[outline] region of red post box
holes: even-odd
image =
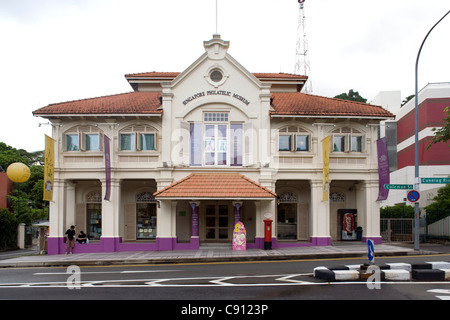
[[[268,219],[267,219],[265,220],[264,221],[264,244],[264,249],[267,250],[271,250],[272,248],[272,220]]]

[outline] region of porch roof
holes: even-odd
[[[199,199],[261,199],[269,200],[276,197],[275,193],[239,173],[193,173],[184,178],[155,193],[154,194],[156,199],[190,199],[194,200]]]

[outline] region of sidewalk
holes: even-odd
[[[213,262],[246,261],[288,260],[303,259],[318,259],[352,257],[362,257],[367,258],[367,245],[359,242],[342,242],[323,247],[308,247],[286,248],[268,250],[252,249],[244,251],[237,251],[221,248],[206,248],[198,250],[174,251],[119,252],[105,253],[90,253],[67,255],[38,255],[29,250],[21,250],[13,252],[0,252],[0,268],[23,267],[66,267],[72,265],[84,266],[103,265],[148,264],[192,263]],[[414,245],[403,244],[385,244],[375,245],[375,256],[393,256],[450,253],[450,245],[434,245],[422,244],[419,251],[414,251]]]

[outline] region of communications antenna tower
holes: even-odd
[[[308,93],[312,93],[312,84],[310,76],[310,66],[308,54],[308,45],[305,28],[305,24],[306,20],[305,16],[304,7],[305,0],[298,0],[299,6],[299,11],[297,33],[296,60],[294,74],[308,76],[308,79],[303,87],[303,92]]]

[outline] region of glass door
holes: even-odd
[[[229,240],[229,214],[228,205],[220,204],[210,204],[206,205],[205,216],[205,240],[212,241]]]
[[[277,216],[278,214],[277,227],[277,238],[280,240],[297,240],[297,203],[281,203],[278,205],[278,209]]]

